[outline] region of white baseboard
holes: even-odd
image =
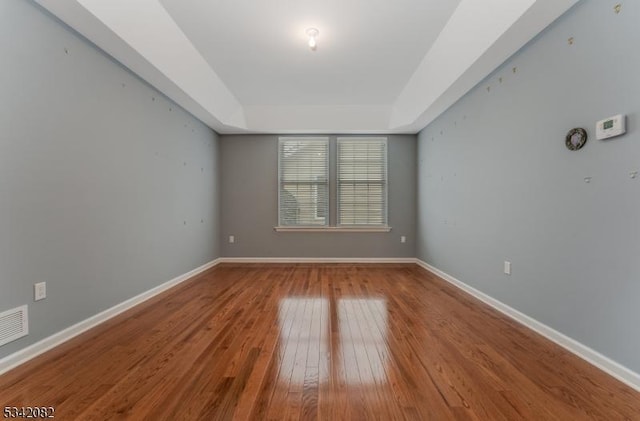
[[[640,375],[594,350],[474,288],[419,259],[413,258],[293,258],[225,257],[210,262],[136,296],[12,354],[0,359],[0,375],[96,326],[194,276],[220,263],[415,263],[489,305],[495,309],[552,341],[638,391],[640,391]]]
[[[640,391],[640,375],[583,344],[571,338],[499,301],[419,259],[414,260],[420,266],[482,301],[495,309],[552,341],[607,373],[636,390]]]
[[[218,264],[221,259],[216,259],[149,290],[142,293],[125,301],[54,334],[16,352],[0,359],[0,374],[4,373],[63,343],[84,332],[147,300],[196,275]]]
[[[331,257],[325,258],[303,257],[227,257],[223,257],[219,259],[221,263],[397,263],[416,263],[416,258],[364,258],[352,257],[347,258]]]

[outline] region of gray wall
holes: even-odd
[[[278,186],[277,151],[278,135],[235,135],[221,137],[222,181],[222,222],[221,229],[222,239],[221,250],[224,257],[415,257],[415,213],[416,137],[412,135],[388,135],[388,173],[389,181],[388,200],[389,224],[393,230],[388,233],[338,233],[334,232],[310,233],[275,232],[273,228],[278,224],[277,190]],[[330,177],[335,178],[335,136],[330,136]],[[331,184],[330,206],[331,220],[335,222],[335,186]],[[235,235],[235,244],[228,243],[228,235]],[[407,237],[407,243],[399,243],[402,235]]]
[[[638,130],[640,99],[640,30],[640,2],[624,2],[620,14],[615,14],[611,2],[586,0],[579,3],[419,134],[418,157],[418,257],[438,268],[640,373],[640,178],[630,179],[629,172],[640,170],[640,134]],[[605,141],[595,140],[595,121],[619,113],[628,114],[626,136]],[[572,153],[564,145],[565,134],[573,127],[585,127],[590,138],[583,149]],[[503,260],[512,261],[512,276],[503,275]],[[585,184],[584,177],[593,177]]]
[[[32,3],[24,0],[2,0],[0,4],[0,165],[0,312],[27,303],[30,313],[30,335],[0,348],[0,357],[4,356],[214,259],[219,256],[218,142],[216,134]],[[33,302],[33,283],[47,281],[48,297],[43,301]]]

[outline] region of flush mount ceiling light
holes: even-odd
[[[318,29],[314,28],[307,28],[306,33],[309,37],[308,43],[309,47],[314,52],[317,48],[317,42],[316,38],[318,37],[319,33]]]

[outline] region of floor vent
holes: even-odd
[[[26,305],[0,313],[0,346],[13,341],[28,334],[28,306]]]

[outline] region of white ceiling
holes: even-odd
[[[292,0],[248,1],[228,0],[205,2],[198,0],[161,0],[162,4],[197,49],[243,105],[331,105],[388,105],[394,101],[447,22],[460,0],[334,0],[326,1]],[[305,29],[316,26],[320,31],[318,49],[314,52],[307,47]]]
[[[214,129],[221,133],[416,133],[578,0],[268,0],[35,0]],[[317,51],[311,51],[306,44],[305,30],[311,26],[320,30]]]

